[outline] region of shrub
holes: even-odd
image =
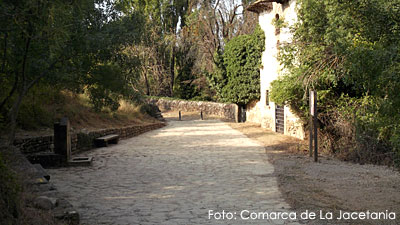
[[[223,54],[216,52],[215,59],[217,67],[215,74],[209,74],[208,78],[211,84],[216,91],[220,100],[224,102],[230,102],[240,104],[246,104],[255,99],[259,99],[260,95],[260,76],[261,58],[265,45],[265,35],[261,28],[258,26],[252,35],[241,35],[232,39],[226,44],[224,53]]]
[[[316,0],[298,0],[299,7],[298,14],[298,23],[291,28],[294,32],[293,42],[282,47],[280,54],[281,61],[288,73],[272,84],[271,96],[273,101],[281,104],[286,103],[292,107],[298,116],[304,119],[305,125],[309,116],[307,94],[310,89],[318,91],[319,112],[318,119],[321,136],[321,145],[326,150],[339,155],[345,159],[359,162],[390,163],[399,161],[400,94],[398,91],[400,87],[400,22],[397,18],[400,12],[400,0],[380,1],[376,0],[354,1]]]

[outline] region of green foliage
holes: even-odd
[[[54,110],[49,108],[49,106],[53,106],[62,105],[65,103],[64,97],[57,88],[49,86],[49,85],[44,83],[40,83],[32,88],[30,92],[26,95],[22,102],[20,111],[18,115],[18,127],[27,130],[34,130],[43,127],[52,127],[54,122],[54,117],[56,113]]]
[[[278,81],[273,82],[271,98],[278,103],[286,102],[293,107],[300,117],[307,118],[308,114],[307,92],[311,89],[317,90],[319,94],[319,117],[320,127],[326,142],[332,143],[325,145],[333,152],[349,153],[349,158],[359,161],[381,162],[387,158],[399,158],[399,132],[400,97],[398,91],[400,87],[400,59],[399,55],[400,47],[400,0],[383,1],[375,0],[356,1],[312,0],[299,0],[298,22],[294,27],[294,41],[290,44],[283,46],[280,58],[288,73]],[[342,128],[343,124],[347,124],[349,132]],[[342,146],[344,138],[350,145]]]
[[[161,113],[159,109],[156,105],[150,104],[142,104],[141,106],[140,104],[140,109],[139,109],[141,113],[149,115],[154,118],[158,118],[156,117],[160,115],[158,114]]]
[[[305,117],[309,115],[302,114],[308,112],[306,108],[308,107],[304,105],[304,98],[303,100],[305,90],[299,82],[298,82],[296,77],[288,75],[278,78],[280,79],[274,80],[271,85],[270,99],[279,104],[286,104],[291,106],[291,109],[295,111],[295,112],[306,120]]]
[[[215,60],[217,67],[216,72],[208,77],[211,84],[216,91],[220,100],[227,102],[231,102],[239,104],[246,104],[252,100],[260,98],[260,76],[259,71],[261,64],[261,58],[264,47],[265,37],[263,32],[259,26],[252,35],[242,35],[234,38],[227,43],[223,54],[217,52],[215,56]]]
[[[1,153],[0,154],[0,221],[2,221],[2,224],[14,224],[16,220],[19,216],[19,210],[21,186],[17,182],[15,178],[15,173],[9,169]]]
[[[137,71],[142,77],[136,80],[137,90],[147,95],[172,96],[176,93],[178,95],[186,98],[187,92],[186,87],[180,84],[191,74],[187,72],[191,66],[191,62],[186,60],[187,56],[180,54],[188,52],[184,49],[182,52],[178,43],[179,29],[185,26],[187,13],[190,13],[189,8],[189,1],[183,0],[172,1],[164,0],[129,0],[125,1],[119,0],[116,3],[116,8],[126,14],[131,14],[132,11],[140,13],[144,19],[143,39],[136,46],[132,46],[130,54],[138,56],[141,64]],[[176,83],[179,87],[174,87]],[[175,80],[179,77],[180,80]]]
[[[275,18],[272,20],[272,24],[278,29],[280,29],[288,26],[288,24],[286,23],[284,18]]]
[[[95,111],[100,111],[104,107],[109,107],[112,111],[116,111],[119,107],[119,101],[121,97],[124,93],[124,88],[125,86],[124,81],[121,77],[122,73],[121,69],[117,65],[111,64],[104,65],[99,65],[92,70],[89,75],[87,79],[89,97],[94,106]]]
[[[99,111],[105,107],[115,111],[119,107],[119,98],[133,99],[139,99],[140,95],[136,84],[140,74],[136,68],[141,64],[137,56],[128,54],[126,50],[127,46],[140,42],[144,27],[144,21],[143,16],[134,10],[124,14],[117,10],[113,1],[98,1],[88,0],[76,1],[24,0],[22,1],[0,1],[0,24],[2,28],[0,32],[0,78],[0,117],[2,126],[11,127],[12,133],[16,124],[24,124],[33,129],[38,120],[48,123],[44,117],[51,117],[44,114],[41,105],[36,105],[24,100],[33,96],[29,94],[38,83],[58,91],[67,89],[76,93],[88,92],[92,101],[94,108]]]
[[[194,66],[195,60],[189,53],[191,49],[190,43],[184,43],[179,50],[176,55],[176,75],[174,89],[174,97],[187,100],[193,98],[199,94],[194,82],[196,79],[196,77],[192,70]]]

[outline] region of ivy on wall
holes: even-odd
[[[251,35],[242,35],[232,39],[226,45],[223,53],[216,53],[215,57],[216,65],[216,73],[210,74],[208,78],[212,86],[217,93],[219,101],[235,103],[240,105],[244,105],[248,103],[252,100],[260,98],[260,77],[261,57],[265,47],[265,35],[259,25]]]

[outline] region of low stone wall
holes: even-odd
[[[285,134],[290,136],[298,138],[304,140],[305,138],[305,132],[303,124],[302,124],[300,119],[291,111],[289,107],[285,106]]]
[[[118,134],[122,140],[123,139],[133,137],[149,131],[157,129],[165,126],[165,123],[157,123],[159,124],[154,124],[138,126],[133,126],[121,128],[109,129],[98,130],[94,131],[82,132],[75,134],[73,134],[71,138],[72,152],[86,150],[94,148],[94,139],[111,134]]]
[[[49,152],[53,150],[53,142],[54,140],[53,135],[48,135],[44,136],[20,138],[15,139],[14,143],[14,147],[15,146],[20,149],[22,153],[27,154],[29,154],[41,152]]]
[[[163,123],[158,123],[156,124],[142,125],[125,127],[123,128],[106,129],[91,131],[86,131],[82,130],[81,132],[71,134],[71,149],[72,153],[87,150],[94,148],[94,139],[103,136],[110,134],[119,134],[121,139],[137,136],[143,133],[160,128],[166,125]],[[15,140],[14,145],[20,149],[22,153],[27,154],[33,154],[43,152],[52,152],[54,147],[53,141],[54,141],[53,135],[47,135],[45,136],[33,137],[21,138]]]
[[[238,106],[235,104],[228,104],[211,102],[197,101],[176,100],[156,99],[150,99],[147,101],[151,104],[158,106],[161,111],[168,111],[172,110],[176,111],[197,112],[203,111],[204,114],[209,115],[216,116],[220,117],[229,121],[233,121],[238,122]]]
[[[257,100],[253,100],[253,101],[246,105],[246,121],[260,124],[262,123],[261,110],[260,111],[261,105],[260,107],[261,102]]]
[[[272,130],[272,131],[276,131],[276,127],[275,122],[276,122],[275,107],[276,107],[274,102],[269,102],[269,105],[262,104],[261,101],[254,101],[246,106],[247,121],[257,123],[261,125],[261,127]],[[288,106],[284,106],[284,134],[304,140],[305,136],[305,131],[300,119],[294,114],[293,114]]]

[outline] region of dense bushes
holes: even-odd
[[[276,102],[281,103],[285,102],[292,106],[298,115],[303,118],[308,118],[307,92],[311,89],[317,90],[319,94],[319,122],[323,141],[322,146],[344,158],[362,162],[373,162],[396,161],[400,156],[400,92],[400,54],[400,0],[385,1],[373,0],[340,1],[328,0],[298,0],[299,7],[298,14],[299,21],[294,28],[294,39],[292,43],[282,47],[280,58],[289,73],[273,83],[271,96]]]
[[[241,104],[246,104],[252,100],[260,98],[260,75],[261,57],[265,44],[265,38],[264,33],[259,26],[258,26],[252,35],[243,35],[233,38],[226,44],[224,54],[216,53],[215,59],[217,67],[216,72],[210,75],[209,80],[211,84],[216,91],[221,101]]]

